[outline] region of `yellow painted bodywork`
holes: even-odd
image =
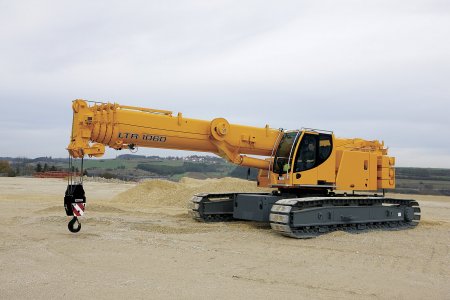
[[[268,169],[269,162],[263,159],[259,159],[243,155],[247,154],[259,156],[270,156],[277,139],[281,132],[277,129],[272,129],[267,126],[262,128],[230,124],[223,118],[219,118],[209,121],[186,118],[180,113],[176,115],[169,111],[157,110],[137,107],[125,106],[110,103],[90,106],[83,100],[74,100],[73,105],[74,114],[71,139],[68,149],[71,156],[77,158],[87,155],[97,157],[104,155],[104,145],[117,149],[124,149],[130,146],[184,150],[214,153],[236,164],[264,169]]]
[[[387,150],[381,142],[377,141],[370,141],[359,139],[345,139],[335,138],[333,134],[333,146],[331,154],[327,160],[320,165],[312,169],[296,173],[291,167],[287,173],[281,174],[270,173],[270,177],[267,186],[282,188],[287,187],[322,188],[329,187],[334,190],[347,190],[372,191],[382,189],[395,189],[395,158],[387,156]],[[309,134],[317,134],[317,132],[306,132]],[[299,179],[297,173],[301,176]]]
[[[340,190],[373,190],[395,188],[395,158],[387,156],[387,149],[379,141],[368,141],[360,139],[343,139],[332,137],[332,150],[328,159],[316,167],[306,171],[294,172],[294,167],[289,165],[282,175],[272,172],[272,161],[283,131],[271,128],[267,125],[263,128],[231,124],[225,118],[217,118],[211,121],[186,118],[180,113],[175,115],[170,111],[158,110],[107,103],[89,105],[87,101],[79,99],[73,102],[73,119],[71,140],[67,149],[72,157],[79,158],[86,156],[99,157],[105,153],[105,145],[118,150],[127,148],[145,147],[184,150],[214,153],[235,164],[261,169],[258,176],[258,185],[279,188],[300,188]],[[320,133],[313,131],[301,131],[299,141],[306,132],[311,135]],[[293,158],[297,155],[299,142],[293,150]],[[261,156],[257,158],[245,155]]]

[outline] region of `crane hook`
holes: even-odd
[[[69,231],[73,233],[76,233],[80,231],[81,229],[81,224],[76,216],[74,216],[70,222],[69,220],[68,227]],[[77,225],[79,226],[75,227],[75,223],[79,224]]]

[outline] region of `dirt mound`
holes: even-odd
[[[237,192],[257,192],[268,191],[268,189],[257,188],[256,182],[232,178],[212,179],[200,180],[185,177],[178,182],[173,182],[165,180],[150,180],[142,182],[136,186],[120,194],[113,198],[112,203],[129,204],[137,204],[145,206],[164,206],[185,207],[194,194],[198,193]]]
[[[125,181],[118,179],[114,178],[106,179],[108,178],[98,177],[93,177],[83,176],[83,181],[86,182],[91,182],[110,183],[116,183],[133,184],[134,182]]]

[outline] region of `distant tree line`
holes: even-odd
[[[1,162],[0,160],[0,174],[3,174],[5,177],[5,175],[9,177],[14,177],[16,176],[16,172],[15,171],[11,166],[9,162],[9,161],[2,160]]]
[[[54,165],[50,166],[46,163],[45,162],[43,167],[41,164],[42,163],[38,163],[35,168],[35,172],[39,173],[43,172],[52,171],[58,171],[58,168],[55,166]]]
[[[171,176],[190,172],[205,173],[223,173],[223,177],[224,176],[227,176],[245,179],[256,180],[258,172],[258,170],[254,168],[250,168],[240,166],[236,166],[232,171],[224,173],[223,172],[224,170],[219,166],[214,164],[200,163],[188,162],[184,162],[183,165],[179,166],[158,165],[154,164],[138,164],[136,168],[163,176]]]
[[[450,181],[450,169],[440,169],[420,168],[396,168],[396,179],[408,179],[431,180],[435,180]]]
[[[159,165],[151,164],[138,164],[135,168],[150,172],[160,175],[171,176],[177,174],[181,174],[189,172],[216,172],[220,171],[217,166],[211,165],[204,163],[199,163],[185,162],[180,166]]]

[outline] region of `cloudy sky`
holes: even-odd
[[[0,129],[0,156],[42,156],[65,157],[71,125],[71,101],[77,98],[180,111],[187,117],[207,119],[223,116],[233,123],[291,129],[309,127],[333,130],[337,136],[384,140],[400,166],[450,167],[450,2],[429,0],[365,1],[167,1],[14,1],[0,0],[0,96],[1,106]],[[183,155],[183,152],[148,149],[139,149],[142,155]],[[114,157],[118,152],[109,148],[107,157]]]

